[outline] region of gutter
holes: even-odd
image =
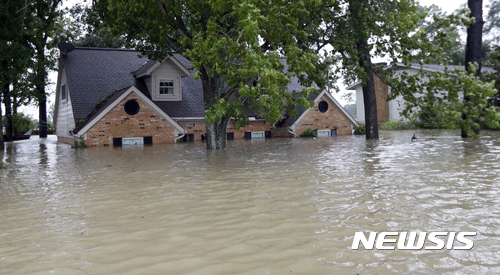
[[[183,132],[185,133],[181,133],[183,134],[179,136],[175,138],[174,144],[175,142],[175,145],[178,141],[179,140],[183,138],[186,134],[186,132]]]
[[[293,128],[291,127],[288,128],[288,133],[289,133],[293,134],[296,139],[297,135],[294,130],[295,129],[291,129]]]

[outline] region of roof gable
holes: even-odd
[[[175,58],[173,56],[169,56],[161,62],[157,61],[149,61],[144,64],[139,70],[134,73],[136,77],[142,77],[150,75],[162,64],[168,62],[172,62],[178,69],[181,73],[182,77],[189,76],[191,75],[190,71]]]
[[[347,112],[333,96],[332,94],[325,89],[317,96],[315,100],[314,99],[315,104],[325,95],[332,101],[337,108],[341,110],[341,111],[349,120],[354,126],[358,126],[358,122]],[[307,114],[309,111],[313,109],[314,108],[309,108],[303,112],[291,126],[292,129],[295,130],[295,128],[300,122]]]
[[[151,108],[164,118],[167,121],[173,125],[178,133],[184,133],[185,131],[182,127],[163,111],[145,95],[134,86],[132,86],[127,89],[123,91],[118,92],[112,96],[111,100],[104,105],[96,114],[92,116],[88,122],[79,130],[78,129],[77,135],[79,136],[83,135],[90,129],[101,119],[122,101],[128,95],[133,92]]]

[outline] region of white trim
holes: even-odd
[[[122,146],[124,146],[123,141],[129,139],[140,139],[141,141],[140,147],[141,146],[145,145],[144,144],[144,138],[142,137],[125,137],[127,138],[122,138]],[[136,146],[137,146],[137,144],[133,145]]]
[[[152,78],[152,80],[155,81],[152,89],[154,90],[152,94],[152,99],[156,101],[182,101],[181,77],[177,76],[173,77],[171,76],[155,75]],[[171,94],[160,94],[160,82],[163,80],[171,80],[173,83],[173,93]]]
[[[145,72],[138,75],[135,77],[137,78],[149,75],[151,75],[154,70],[158,67],[164,62],[168,60],[170,60],[182,71],[184,75],[182,76],[190,76],[191,74],[188,69],[183,66],[175,57],[171,56],[170,56],[166,58],[161,62],[158,61]]]
[[[249,132],[251,133],[251,140],[252,140],[254,139],[252,134],[254,133],[258,134],[262,134],[262,138],[254,138],[257,139],[265,139],[265,131],[253,131]]]
[[[341,110],[341,111],[350,121],[354,126],[358,126],[358,122],[347,112],[333,96],[331,93],[330,93],[325,89],[318,95],[314,101],[315,106],[321,98],[325,95],[332,101],[337,108]],[[298,124],[307,114],[314,107],[311,107],[302,113],[302,114],[290,127],[290,128],[294,134],[295,133],[295,129]]]
[[[177,121],[189,121],[193,120],[204,121],[204,117],[173,117],[171,118]]]
[[[132,86],[107,107],[96,117],[77,133],[78,136],[85,134],[90,129],[108,113],[122,101],[126,97],[133,92],[151,108],[159,114],[166,120],[174,126],[175,130],[175,134],[177,137],[179,133],[182,134],[186,132],[180,125],[164,112],[155,104],[135,87],[136,86]]]
[[[319,130],[318,128],[317,132],[317,136],[319,139],[320,135],[319,137],[319,132],[327,132],[327,137],[330,137],[331,136],[330,131],[330,129],[323,129]]]

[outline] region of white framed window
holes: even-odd
[[[265,132],[263,131],[259,131],[261,132],[251,132],[251,139],[264,139],[265,137]]]
[[[180,86],[181,81],[180,77],[171,76],[169,75],[158,75],[154,77],[154,87],[152,87],[152,99],[159,101],[181,101],[182,99],[181,84]]]
[[[159,86],[159,95],[174,95],[174,80],[172,79],[161,79],[160,78],[158,88]]]
[[[143,137],[132,137],[128,138],[122,138],[122,145],[124,146],[141,145],[142,147],[143,143]]]
[[[330,137],[330,130],[318,130],[317,133],[317,137],[319,138],[323,138]]]

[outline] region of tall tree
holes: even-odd
[[[226,145],[226,128],[231,118],[235,119],[238,127],[248,123],[248,118],[243,115],[243,102],[248,103],[252,106],[269,121],[276,122],[282,118],[281,112],[286,108],[294,110],[299,103],[307,107],[311,105],[306,99],[313,90],[312,80],[324,87],[324,79],[314,79],[314,66],[317,61],[317,56],[296,46],[294,35],[305,37],[305,33],[297,30],[298,18],[308,13],[303,2],[287,0],[253,1],[203,1],[183,0],[179,1],[167,0],[133,0],[127,1],[109,0],[109,5],[102,5],[109,9],[108,19],[114,23],[115,29],[123,33],[132,46],[148,55],[150,59],[161,60],[176,51],[190,60],[196,76],[200,78],[202,83],[205,112],[206,134],[207,149],[224,149]],[[287,88],[292,76],[298,76],[308,88],[302,91],[288,92]],[[294,101],[293,92],[301,92],[304,96]],[[287,56],[286,71],[280,56]],[[97,4],[106,4],[107,0],[99,0]],[[303,73],[307,73],[308,80]]]
[[[323,0],[323,5],[313,12],[310,17],[304,19],[301,26],[310,34],[307,40],[301,41],[305,47],[316,49],[318,53],[325,53],[326,61],[336,64],[336,72],[342,74],[348,84],[358,80],[362,81],[367,139],[378,139],[377,103],[375,95],[374,74],[386,79],[389,72],[372,63],[372,56],[388,58],[392,61],[403,61],[407,63],[412,60],[411,55],[417,55],[422,62],[430,56],[435,54],[428,50],[433,46],[429,43],[423,43],[421,33],[413,31],[418,23],[425,15],[418,14],[417,5],[413,0],[394,1],[378,0],[342,0],[338,1],[330,0]],[[330,51],[322,51],[328,47],[334,48]]]
[[[25,8],[29,9],[34,20],[31,28],[33,37],[31,41],[35,50],[34,53],[34,67],[33,69],[36,76],[34,80],[35,92],[37,99],[39,110],[39,137],[47,137],[47,94],[45,89],[48,81],[48,70],[55,67],[55,63],[54,52],[50,53],[49,43],[52,42],[48,39],[52,37],[57,29],[57,18],[61,16],[61,14],[58,7],[62,0],[37,0],[32,2]]]
[[[471,12],[470,14],[470,18],[475,18],[472,24],[467,27],[467,39],[465,53],[465,65],[466,71],[471,71],[471,65],[476,64],[475,76],[480,79],[481,75],[482,63],[481,57],[483,25],[484,23],[482,15],[482,0],[468,0],[468,6]],[[465,90],[464,99],[464,103],[472,108],[477,105]],[[466,127],[471,127],[464,122],[461,133],[461,137],[470,137],[470,130]],[[473,127],[472,129],[475,135],[479,135],[479,127]],[[467,114],[463,112],[463,120],[467,122]]]
[[[29,35],[27,34],[26,27],[30,22],[25,9],[22,8],[26,5],[19,1],[2,1],[0,4],[0,20],[2,23],[0,26],[0,52],[3,52],[0,56],[0,62],[1,66],[0,73],[0,80],[1,94],[5,108],[6,122],[5,126],[6,130],[6,140],[11,142],[13,133],[12,120],[12,99],[19,95],[23,94],[16,88],[25,85],[18,85],[26,79],[27,69],[32,53],[29,41]],[[14,92],[11,87],[15,88]]]

